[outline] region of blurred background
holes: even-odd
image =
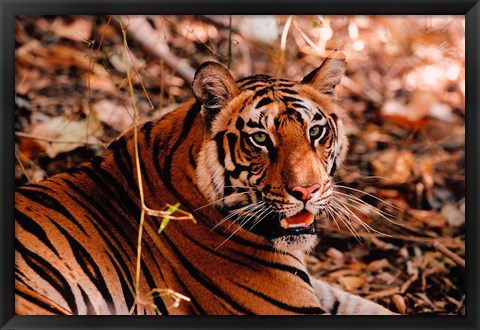
[[[132,106],[127,73],[129,66],[141,122],[160,117],[193,96],[189,86],[196,68],[205,61],[214,60],[227,66],[235,78],[261,73],[300,81],[336,48],[347,56],[347,71],[337,89],[341,109],[348,116],[345,121],[351,144],[349,156],[335,179],[353,213],[366,224],[381,232],[369,232],[356,223],[357,237],[344,226],[328,222],[317,225],[322,242],[308,260],[312,274],[348,291],[367,297],[403,314],[464,314],[465,274],[465,20],[463,16],[311,16],[65,16],[57,17],[18,16],[16,22],[16,93],[15,97],[16,165],[15,178],[17,186],[41,180],[100,154],[118,134],[132,127]],[[124,42],[128,44],[128,56],[125,51]]]

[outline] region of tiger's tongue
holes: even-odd
[[[290,217],[282,219],[280,222],[281,226],[286,229],[294,227],[307,227],[313,222],[314,216],[314,215],[309,212],[305,210],[302,210],[302,211]]]

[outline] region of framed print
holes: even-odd
[[[476,0],[462,3],[426,1],[387,4],[380,1],[320,3],[186,1],[170,2],[158,0],[134,4],[112,0],[93,6],[85,2],[45,3],[38,1],[2,1],[2,150],[2,278],[1,329],[70,328],[373,328],[478,328],[478,145],[478,57],[479,6]]]

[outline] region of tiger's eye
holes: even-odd
[[[312,137],[316,137],[320,134],[321,130],[319,126],[314,126],[309,129],[309,135]]]
[[[259,143],[264,143],[267,139],[267,134],[263,132],[256,132],[258,133],[254,133],[253,138],[254,136],[255,141]]]

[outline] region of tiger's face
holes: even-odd
[[[345,60],[342,54],[338,53],[327,59],[300,83],[261,75],[246,78],[236,82],[224,67],[218,64],[209,62],[200,67],[195,76],[193,87],[197,100],[202,103],[202,113],[204,117],[206,137],[198,157],[197,178],[200,189],[208,200],[220,209],[225,217],[219,225],[234,223],[238,225],[232,232],[241,227],[271,240],[277,249],[287,251],[294,249],[309,250],[316,244],[315,219],[324,214],[332,195],[331,177],[344,159],[348,146],[342,124],[335,112],[334,90],[345,70]]]

